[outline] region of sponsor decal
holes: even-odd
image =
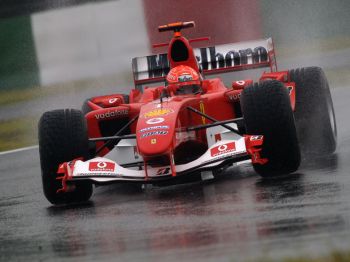
[[[107,162],[99,161],[101,162],[90,162],[89,165],[89,171],[109,172],[114,172],[115,167],[115,163]]]
[[[146,137],[160,135],[164,135],[168,134],[168,131],[154,131],[150,132],[144,133],[141,135],[141,138],[145,138]]]
[[[129,112],[129,110],[127,109],[121,109],[119,110],[109,111],[103,114],[96,114],[95,116],[97,120],[100,119],[104,119],[111,118],[115,117],[128,116]]]
[[[243,80],[239,80],[241,81],[236,81],[237,84],[241,86],[244,86],[245,85],[245,81]]]
[[[167,108],[157,108],[159,109],[155,109],[148,112],[144,114],[144,117],[147,118],[153,117],[164,116],[174,112],[174,110]]]
[[[156,144],[157,142],[157,140],[155,139],[151,139],[151,144]]]
[[[163,126],[153,126],[141,129],[139,132],[145,132],[153,130],[164,129],[169,129],[169,126],[165,125],[161,125]]]
[[[287,87],[289,94],[290,95],[291,95],[293,90],[293,86],[287,86]]]
[[[220,155],[219,155],[203,162],[203,164],[212,163],[217,162],[215,161],[219,161],[226,158],[228,156],[224,154]],[[232,152],[231,154],[236,156],[234,157],[244,156],[246,155],[246,151],[239,151],[241,152],[234,151],[234,153]]]
[[[157,171],[156,175],[160,176],[161,175],[168,175],[170,172],[170,168],[166,167],[168,168],[161,168]]]
[[[110,98],[108,102],[111,104],[113,104],[119,100],[121,99],[118,98],[112,98],[111,100]]]
[[[229,98],[231,101],[235,101],[240,100],[241,94],[242,93],[237,93],[239,94],[235,94],[229,95]]]
[[[264,46],[258,46],[254,48],[250,48],[238,50],[231,50],[228,48],[217,53],[215,45],[210,47],[204,47],[199,49],[199,54],[196,56],[197,60],[204,70],[208,70],[224,68],[235,66],[250,64],[256,64],[268,61],[268,52]],[[146,57],[147,61],[147,70],[150,78],[166,76],[170,70],[168,58],[166,53],[164,54],[152,55]],[[249,62],[248,58],[250,57],[253,59]]]
[[[241,90],[230,90],[230,91],[226,93],[227,98],[231,101],[233,102],[240,101],[241,95]]]
[[[172,74],[168,74],[167,77],[167,79],[172,81],[176,81],[176,75]]]
[[[263,140],[263,136],[261,135],[257,135],[259,136],[250,136],[250,141],[252,141]]]
[[[236,147],[235,142],[232,142],[218,146],[215,147],[210,150],[211,152],[211,156],[214,157],[228,153],[236,151]]]
[[[146,121],[146,123],[150,125],[157,124],[164,122],[166,120],[163,118],[152,118]]]
[[[121,176],[120,174],[110,173],[80,173],[77,175],[82,176],[112,176],[116,177],[117,176]]]

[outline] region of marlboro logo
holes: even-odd
[[[249,64],[256,64],[268,61],[268,52],[264,46],[258,46],[254,48],[241,49],[239,50],[229,49],[223,50],[220,52],[217,51],[215,45],[210,47],[202,48],[199,49],[199,54],[196,55],[197,60],[204,70],[209,70]],[[147,65],[148,77],[151,78],[165,76],[169,71],[169,62],[166,54],[159,54],[157,55],[147,56]],[[248,57],[252,58],[250,63]]]

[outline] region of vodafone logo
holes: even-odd
[[[113,104],[119,100],[118,98],[111,98],[113,99],[109,99],[109,103],[112,104]]]
[[[160,117],[158,118],[152,118],[146,121],[146,123],[150,125],[157,124],[164,122],[165,120],[165,119]]]
[[[101,161],[99,162],[90,162],[89,165],[89,171],[93,171],[108,172],[114,172],[115,167],[115,163]]]
[[[100,114],[96,114],[95,117],[98,121],[100,119],[115,118],[128,116],[129,112],[129,110],[127,109],[116,109],[118,110],[110,111],[109,111],[105,113]]]
[[[228,143],[218,146],[215,147],[210,150],[212,158],[213,157],[214,157],[229,153],[236,151],[236,147],[235,142],[232,142]]]
[[[98,168],[105,168],[107,165],[107,163],[105,162],[99,162],[97,165]]]
[[[218,147],[218,151],[222,152],[227,150],[228,146],[225,144],[226,145],[222,145]]]

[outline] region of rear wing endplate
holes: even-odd
[[[198,62],[203,71],[203,75],[218,74],[228,72],[245,70],[266,67],[270,67],[272,73],[273,72],[277,71],[277,65],[275,57],[274,47],[272,38],[260,40],[220,45],[200,48],[195,48],[194,51]],[[132,61],[132,66],[135,85],[136,87],[144,84],[160,82],[164,80],[170,69],[167,53],[162,53],[148,56],[133,58]]]

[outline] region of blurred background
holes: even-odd
[[[37,144],[36,131],[37,121],[42,113],[48,110],[60,108],[80,108],[84,100],[92,96],[113,93],[128,93],[133,86],[131,67],[131,58],[166,51],[162,49],[152,50],[152,43],[166,42],[172,35],[168,33],[158,33],[156,26],[177,21],[196,21],[196,28],[185,31],[185,35],[191,38],[210,35],[211,41],[196,46],[204,46],[257,39],[271,36],[274,38],[278,64],[280,70],[290,69],[298,67],[316,65],[324,68],[332,88],[348,86],[350,76],[350,1],[346,0],[248,0],[244,1],[234,0],[176,0],[128,0],[111,1],[45,0],[2,0],[0,4],[0,151]],[[225,76],[225,80],[240,80],[238,75]]]

